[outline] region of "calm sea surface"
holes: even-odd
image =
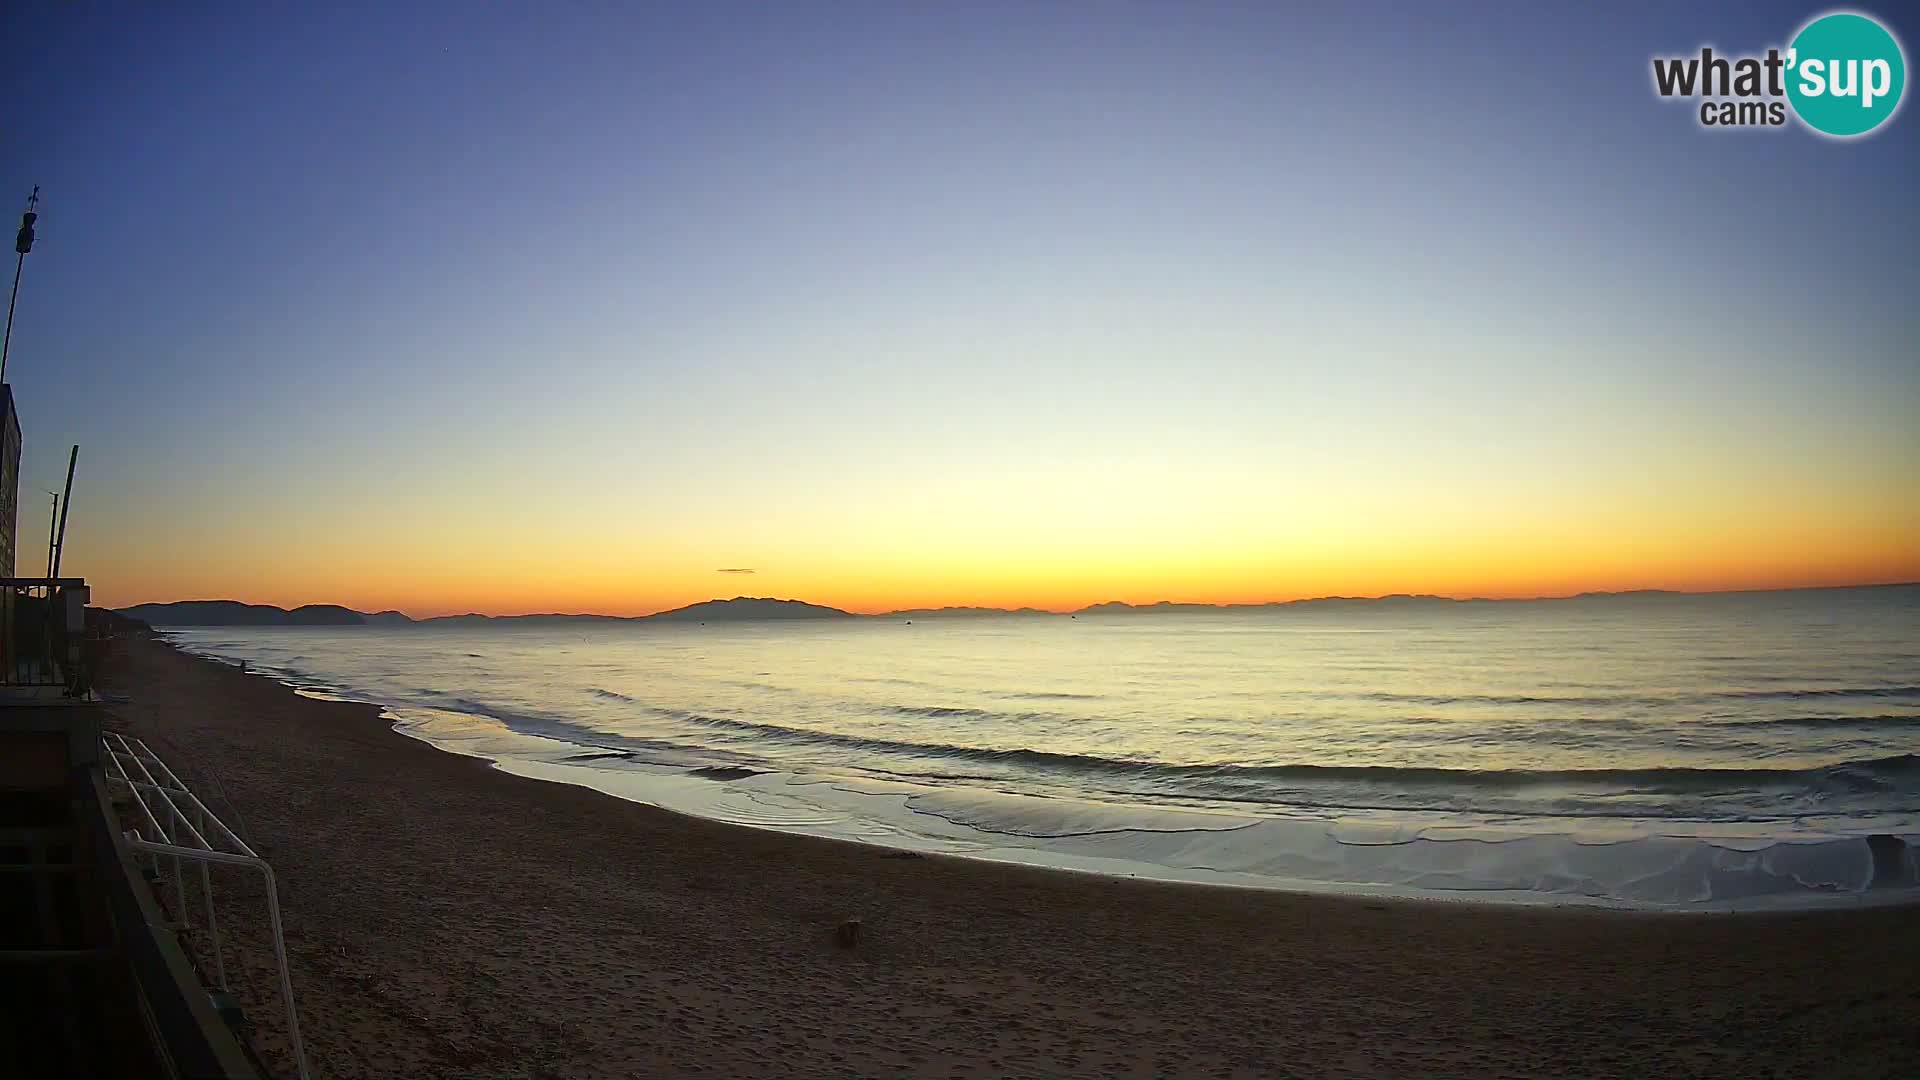
[[[1488,818],[1651,818],[1714,821],[1871,818],[1920,812],[1920,589],[1878,589],[1503,604],[1302,606],[1267,613],[831,620],[698,625],[604,623],[470,628],[198,629],[171,632],[185,646],[303,686],[407,710],[463,715],[622,760],[684,766],[725,764],[1157,807],[1414,811]]]

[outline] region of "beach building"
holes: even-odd
[[[10,577],[15,573],[17,555],[18,485],[21,448],[21,431],[10,386],[0,385],[0,576]]]
[[[244,1019],[224,991],[226,968],[212,900],[210,864],[265,872],[272,905],[271,873],[142,742],[103,730],[102,709],[91,690],[90,675],[112,632],[110,619],[88,617],[88,584],[81,578],[18,577],[17,511],[21,436],[10,386],[0,385],[0,554],[6,573],[0,577],[0,1064],[0,1072],[20,1077],[124,1077],[238,1080],[269,1075],[245,1039]],[[275,942],[283,960],[277,906],[272,910]],[[282,962],[283,986],[291,1023],[292,1001]],[[198,921],[190,908],[205,904]]]

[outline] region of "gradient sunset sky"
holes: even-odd
[[[107,605],[211,597],[411,612],[642,611],[738,593],[794,597],[861,610],[944,604],[1075,606],[1103,600],[1247,601],[1403,591],[1503,597],[1642,587],[1709,589],[1920,580],[1920,117],[1910,107],[1871,139],[1829,142],[1802,131],[1703,132],[1690,106],[1653,97],[1650,56],[1782,46],[1818,5],[1545,5],[837,3],[445,6],[8,4],[0,210],[44,185],[40,242],[26,266],[8,376],[23,413],[22,574],[43,570],[47,497],[82,443],[67,562]]]

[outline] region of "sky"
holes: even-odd
[[[434,613],[576,611],[636,614],[734,594],[794,597],[868,612],[915,605],[1267,600],[1406,592],[1513,597],[1625,588],[1723,589],[1920,580],[1920,215],[1914,196],[1920,120],[1909,107],[1871,138],[1840,142],[1800,129],[1708,132],[1688,104],[1654,97],[1649,57],[1781,46],[1820,6],[1350,4],[1322,12],[1269,3],[836,3],[159,5],[12,3],[1,16],[0,210],[42,185],[39,243],[26,261],[7,375],[23,417],[20,573],[43,572],[47,510],[73,442],[81,446],[63,573],[85,575],[105,605],[215,597]],[[1908,11],[1885,9],[1896,34],[1920,34]]]

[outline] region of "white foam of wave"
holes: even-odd
[[[485,757],[514,774],[578,784],[629,800],[730,823],[926,851],[1122,876],[1304,891],[1597,905],[1673,910],[1718,910],[1916,901],[1920,893],[1920,820],[1893,818],[1867,823],[1874,831],[1904,839],[1900,868],[1879,867],[1858,820],[1837,828],[1817,822],[1732,823],[1528,818],[1463,822],[1455,815],[1377,814],[1262,814],[1131,806],[828,774],[767,772],[725,780],[712,779],[691,767],[712,762],[657,763],[518,732],[485,718],[426,710],[397,713],[396,730],[454,752]]]

